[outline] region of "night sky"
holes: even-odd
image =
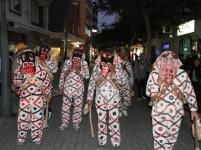
[[[98,16],[98,26],[100,30],[102,29],[101,26],[103,23],[107,23],[105,24],[108,25],[115,22],[115,15],[107,16],[105,16],[105,13],[101,12],[103,13],[99,13]]]

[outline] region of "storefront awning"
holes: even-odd
[[[65,40],[66,38],[65,33],[61,32],[52,32],[50,36],[50,38],[54,39],[58,39]],[[67,40],[69,41],[82,43],[83,45],[84,41],[84,40],[81,39],[76,36],[69,33],[67,35]]]

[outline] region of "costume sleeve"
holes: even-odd
[[[92,72],[89,83],[88,89],[87,100],[93,100],[94,93],[96,86],[96,81],[100,75],[100,73],[98,69],[99,67],[99,65],[95,65]]]
[[[158,72],[157,72],[154,71],[150,73],[147,83],[146,88],[146,95],[150,97],[152,97],[157,94],[160,90],[160,87],[158,83],[157,85]]]
[[[51,90],[52,86],[51,88],[51,83],[48,73],[43,70],[42,75],[43,73],[43,86],[42,84],[43,88],[44,96],[46,97],[50,97],[51,95]]]
[[[126,65],[126,70],[128,71],[129,75],[130,84],[133,86],[134,86],[134,76],[131,63],[129,62],[127,62]]]
[[[90,74],[89,76],[89,70],[87,61],[83,60],[82,62],[81,71],[82,72],[80,72],[83,77],[83,78],[88,79],[89,79]]]
[[[51,60],[48,62],[48,67],[51,69],[52,73],[56,73],[58,69],[58,64],[55,62],[57,61]]]
[[[70,60],[66,60],[63,66],[63,67],[60,77],[59,85],[59,89],[63,89],[64,84],[65,80],[66,74],[70,69]]]
[[[186,79],[184,81],[184,92],[183,92],[186,99],[188,103],[189,107],[191,111],[196,111],[198,110],[196,96],[191,82],[189,77],[188,77],[187,73],[183,73],[183,75]]]
[[[114,81],[117,82],[120,87],[126,85],[124,84],[129,84],[128,75],[124,69],[123,69],[121,64],[116,64],[115,69],[116,72],[114,77],[112,77],[116,80]]]
[[[14,75],[13,80],[13,84],[15,88],[16,92],[16,93],[20,94],[20,86],[23,82],[23,75],[21,74],[20,69],[16,69]]]

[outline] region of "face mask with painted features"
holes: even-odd
[[[110,67],[112,66],[113,62],[113,56],[112,56],[107,53],[103,53],[101,56],[101,62],[100,66],[101,70],[101,74],[105,77],[108,76],[108,75],[110,71]]]
[[[39,52],[39,56],[40,60],[44,61],[45,60],[48,58],[49,53],[51,49],[50,48],[47,44],[43,44],[40,48]]]
[[[81,61],[79,60],[82,60],[78,57],[73,57],[72,61],[73,65],[73,67],[80,67],[81,65]]]
[[[35,72],[35,54],[33,52],[29,51],[27,52],[22,53],[19,59],[20,59],[22,63],[20,64],[22,64],[21,69],[22,67],[22,72],[30,76],[33,76]]]

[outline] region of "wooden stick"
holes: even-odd
[[[89,117],[90,125],[91,137],[94,138],[94,132],[92,120],[92,114],[91,105],[89,108]]]
[[[45,113],[46,111],[45,118],[45,128],[49,127],[48,126],[48,120],[49,106],[49,102],[47,101],[46,109]]]
[[[197,133],[198,135],[197,131],[196,120],[195,118],[193,121],[194,130],[194,134],[195,138],[194,137],[195,142],[194,140],[195,144],[195,150],[200,150],[199,145],[198,137]]]

